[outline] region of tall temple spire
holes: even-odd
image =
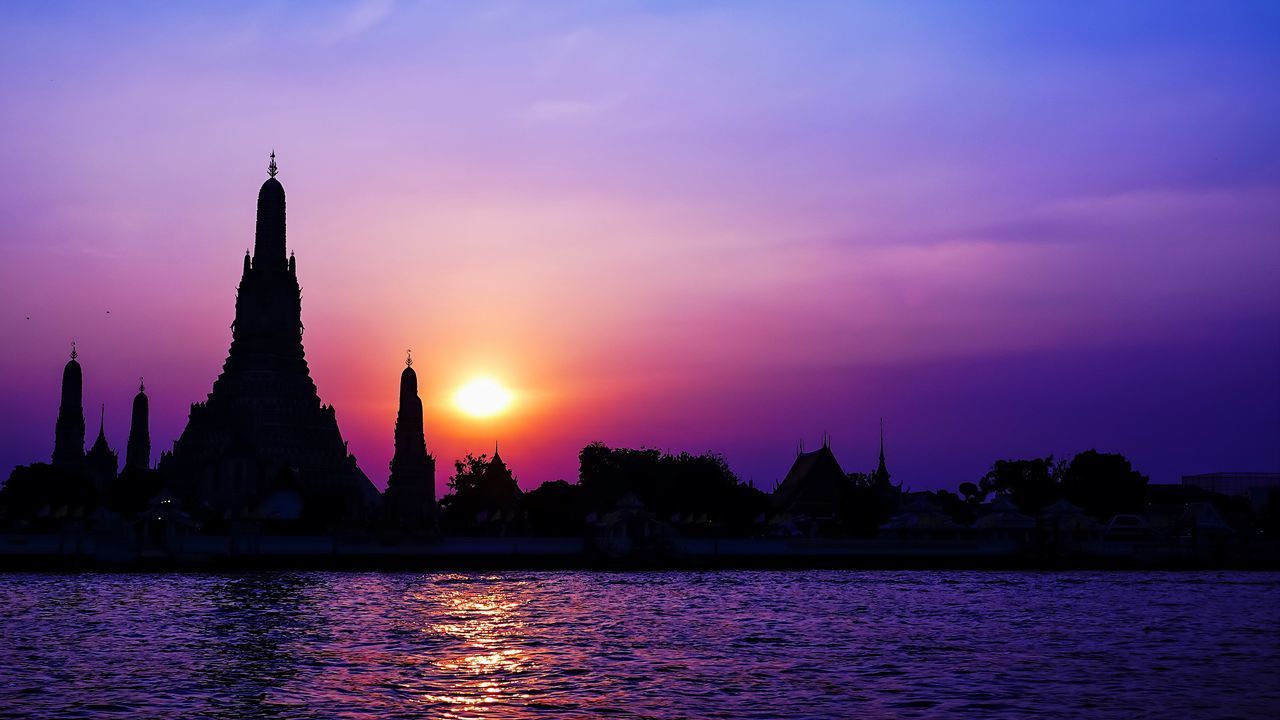
[[[70,359],[65,366],[62,379],[61,398],[55,433],[55,446],[52,458],[54,465],[78,465],[84,460],[85,424],[82,403],[83,380],[82,369],[77,359],[78,353],[76,345],[73,341]]]
[[[885,460],[884,443],[884,434],[883,418],[880,419],[880,447],[878,465],[876,470],[872,478],[879,484],[887,485],[891,476],[887,469]]]
[[[309,523],[327,523],[360,517],[380,501],[378,491],[360,469],[341,434],[333,406],[322,403],[310,373],[302,341],[301,288],[287,258],[284,190],[277,177],[269,177],[259,189],[252,261],[240,279],[236,294],[231,344],[222,369],[206,399],[192,405],[188,420],[172,451],[160,454],[157,471],[183,501],[207,504],[215,513],[240,512],[250,509],[286,475],[301,497]],[[138,452],[134,457],[142,463],[148,453]],[[268,175],[279,169],[268,164]]]
[[[269,179],[262,184],[258,197],[257,215],[253,263],[254,270],[284,270],[287,264],[286,251],[286,202],[283,187],[275,177],[278,172],[274,150],[268,167]]]
[[[435,460],[426,450],[422,403],[418,393],[417,377],[413,365],[411,351],[407,351],[404,370],[401,375],[398,413],[394,433],[394,455],[391,463],[385,503],[389,512],[408,527],[427,530],[435,518]]]
[[[133,401],[131,423],[126,449],[125,469],[145,470],[150,467],[149,410],[149,400],[146,394],[143,378],[139,377],[139,389]]]

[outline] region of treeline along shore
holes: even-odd
[[[92,482],[41,464],[18,468],[0,491],[0,568],[31,570],[115,570],[299,568],[321,569],[576,568],[1279,568],[1277,496],[1264,485],[1275,476],[1257,475],[1255,493],[1227,495],[1193,484],[1153,485],[1122,456],[1088,451],[1062,461],[1051,457],[996,461],[984,476],[949,490],[911,492],[892,481],[883,458],[870,473],[844,471],[829,446],[798,454],[786,476],[768,491],[740,481],[720,454],[671,454],[652,449],[616,449],[595,442],[581,450],[578,482],[555,480],[525,492],[501,456],[471,455],[457,461],[436,510],[413,527],[383,513],[323,521],[300,512],[302,505],[288,488],[269,493],[256,507],[218,513],[187,508],[161,485],[153,494],[96,494]]]

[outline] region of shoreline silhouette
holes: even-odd
[[[1182,485],[1153,485],[1121,455],[1085,451],[1069,459],[998,460],[980,481],[961,483],[957,491],[912,492],[891,480],[882,419],[877,466],[869,473],[845,471],[824,436],[820,449],[798,453],[783,479],[769,493],[741,481],[718,454],[691,455],[590,444],[581,450],[578,482],[553,481],[526,492],[499,453],[466,456],[455,463],[446,496],[435,498],[436,458],[429,450],[411,353],[401,374],[387,491],[379,494],[346,447],[332,406],[322,403],[305,357],[298,259],[287,250],[285,193],[274,151],[258,195],[253,252],[245,251],[228,356],[206,399],[192,404],[187,425],[172,446],[151,465],[150,398],[140,377],[123,466],[106,439],[103,408],[95,441],[86,453],[81,351],[74,343],[65,367],[51,462],[16,467],[0,490],[0,567],[460,567],[1279,567],[1280,559],[1280,474],[1240,473],[1188,477]]]

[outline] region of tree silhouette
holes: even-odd
[[[880,526],[888,520],[897,506],[900,495],[899,489],[889,484],[886,478],[878,478],[873,474],[858,472],[847,473],[848,482],[843,491],[839,513],[840,523],[838,527],[827,529],[826,534],[865,536],[874,535]]]
[[[1013,501],[1020,511],[1029,514],[1037,514],[1040,509],[1058,499],[1058,490],[1051,471],[1054,465],[1052,456],[1027,460],[998,460],[981,480],[978,486],[981,495],[994,494],[1006,495]]]
[[[646,509],[661,518],[677,517],[692,518],[710,531],[739,534],[748,532],[757,517],[768,508],[768,499],[765,494],[741,482],[728,466],[723,456],[713,453],[694,455],[684,452],[677,455],[666,454],[654,449],[613,449],[598,442],[586,446],[580,453],[580,481],[587,509],[599,512],[611,511],[624,496],[633,495],[641,501]]]
[[[580,535],[584,530],[584,518],[586,514],[583,502],[583,493],[580,486],[563,480],[547,481],[524,496],[525,507],[531,532],[538,535],[551,536]]]
[[[1145,500],[1148,478],[1135,470],[1123,455],[1100,453],[1092,449],[1076,455],[1066,466],[1061,474],[1061,491],[1064,498],[1097,517],[1105,519],[1121,512],[1133,512],[1142,509]]]
[[[476,455],[468,453],[466,457],[455,462],[455,474],[447,481],[451,492],[441,499],[442,514],[441,522],[446,529],[456,532],[471,532],[483,525],[489,525],[504,533],[517,521],[522,510],[522,495],[514,476],[497,455],[491,458],[486,454]]]
[[[26,521],[34,519],[43,510],[56,511],[60,508],[89,510],[98,505],[99,498],[93,482],[83,469],[57,466],[45,463],[36,463],[29,465],[15,467],[8,479],[0,490],[0,513],[10,521]]]

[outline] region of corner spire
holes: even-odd
[[[149,409],[149,403],[145,391],[144,379],[139,376],[139,390],[133,401],[130,428],[126,448],[125,467],[137,470],[147,470],[150,466]]]
[[[887,469],[885,460],[884,441],[883,418],[880,418],[880,448],[877,468],[873,476],[877,484],[883,486],[888,486],[891,476]]]
[[[406,350],[405,367],[401,374],[400,401],[394,432],[394,450],[385,498],[385,506],[402,525],[403,530],[427,531],[434,525],[436,509],[435,498],[435,459],[426,451],[422,403],[417,391],[417,378],[412,366],[411,350]]]
[[[83,461],[86,425],[82,402],[83,392],[83,371],[77,360],[78,354],[75,341],[72,345],[71,358],[63,368],[60,402],[55,431],[55,443],[52,460],[55,465],[76,465]]]
[[[278,172],[278,166],[275,159],[276,155],[273,148],[270,157],[270,161],[268,167],[268,171],[269,177],[274,178]]]

